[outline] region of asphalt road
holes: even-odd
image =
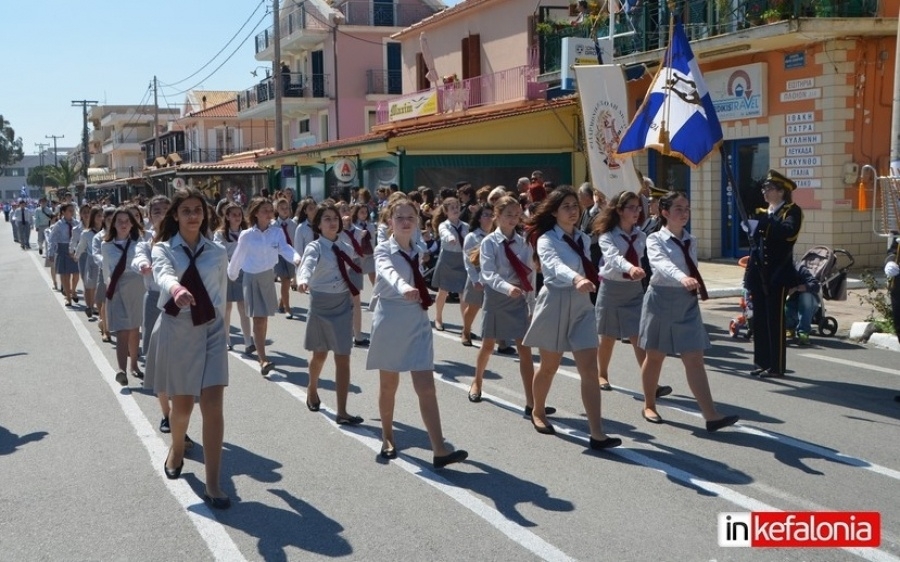
[[[449,304],[444,314],[448,332],[435,332],[436,377],[444,431],[452,445],[470,451],[469,462],[435,471],[412,386],[405,377],[399,390],[395,420],[399,460],[379,460],[380,430],[377,406],[378,374],[364,370],[365,350],[353,350],[350,411],[367,419],[362,426],[349,429],[335,425],[332,367],[327,363],[320,389],[324,411],[312,414],[305,407],[307,353],[302,350],[306,296],[292,294],[296,320],[277,317],[269,322],[270,355],[279,367],[265,380],[238,352],[230,355],[230,385],[226,392],[224,487],[235,502],[229,511],[213,512],[203,504],[201,419],[197,408],[189,433],[199,443],[186,459],[182,480],[168,482],[161,473],[169,438],[156,430],[160,417],[157,400],[134,384],[124,389],[114,382],[114,352],[79,308],[66,309],[34,251],[24,252],[12,243],[8,225],[0,222],[0,285],[4,293],[0,325],[0,560],[384,560],[589,560],[634,561],[813,560],[900,560],[900,402],[898,354],[836,339],[814,339],[815,347],[789,350],[787,379],[761,381],[748,377],[750,343],[728,337],[727,326],[736,309],[721,301],[704,304],[705,320],[714,344],[707,361],[713,393],[722,412],[740,414],[740,425],[708,435],[676,358],[665,362],[662,383],[674,386],[675,394],[659,402],[666,425],[652,425],[642,420],[638,371],[629,348],[616,346],[611,377],[615,390],[602,395],[606,432],[624,438],[624,447],[600,454],[587,450],[587,427],[572,361],[566,359],[550,394],[558,436],[538,435],[522,416],[523,397],[515,358],[492,356],[482,404],[469,404],[466,395],[477,350],[458,344],[458,306]],[[881,512],[880,549],[746,549],[717,546],[718,512],[852,510]]]

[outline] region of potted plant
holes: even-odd
[[[761,13],[761,17],[765,22],[771,24],[783,20],[783,16],[780,11],[774,8],[769,8]]]
[[[814,11],[816,17],[835,17],[835,6],[833,0],[815,0],[813,5]]]
[[[553,26],[548,22],[539,22],[535,24],[535,30],[537,34],[542,35],[546,35],[552,33],[554,30]]]
[[[763,20],[762,16],[763,12],[767,10],[767,6],[765,0],[748,0],[745,6],[744,17],[746,23],[750,26],[760,25]]]

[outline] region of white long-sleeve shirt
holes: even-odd
[[[346,243],[339,239],[333,242],[323,237],[320,237],[307,245],[297,274],[299,284],[307,284],[310,291],[329,293],[349,293],[349,289],[341,276],[336,254],[333,249],[335,245],[349,256],[353,256],[353,249]]]
[[[388,240],[375,247],[374,254],[376,277],[376,281],[373,291],[373,298],[392,300],[404,300],[404,293],[416,289],[412,269],[407,261],[399,254],[403,251],[392,235]],[[420,267],[420,261],[418,255],[418,249],[413,244],[411,254],[406,252],[407,256],[413,259],[414,267]]]
[[[152,239],[155,234],[152,227],[145,232],[143,237],[137,243],[135,254],[130,266],[134,272],[140,274],[144,281],[145,288],[149,291],[159,291],[160,289],[152,273],[147,275],[142,274],[141,269],[144,265],[152,267]]]
[[[227,274],[230,279],[236,280],[242,270],[251,274],[256,274],[274,268],[280,255],[292,263],[298,263],[301,257],[292,246],[288,245],[280,228],[269,227],[263,231],[256,226],[252,227],[242,232],[238,240],[237,246],[231,259],[228,264]]]
[[[162,310],[171,298],[172,288],[179,284],[190,263],[190,259],[184,248],[190,249],[179,234],[175,234],[170,240],[157,243],[152,248],[153,275],[160,288],[160,294],[157,306]],[[220,245],[202,235],[196,249],[192,253],[196,255],[202,247],[203,251],[196,259],[197,268],[205,288],[218,315],[223,315],[226,299],[227,279],[226,274],[228,263],[226,250]]]
[[[127,253],[125,261],[126,266],[122,273],[121,279],[127,276],[138,276],[140,275],[128,266],[133,262],[139,240],[131,240],[130,244],[125,240],[115,240],[107,242],[105,241],[101,243],[100,252],[102,256],[103,260],[101,265],[105,282],[109,286],[113,272],[120,259],[127,243]]]
[[[537,253],[540,261],[544,285],[548,287],[561,288],[574,288],[574,281],[576,277],[585,275],[582,260],[578,253],[563,240],[564,232],[558,225],[552,229],[540,236],[537,243]],[[590,239],[587,235],[576,229],[573,233],[573,240],[581,239],[584,250],[583,254],[588,258]]]
[[[316,238],[315,233],[308,221],[302,221],[295,229],[294,233],[293,246],[296,252],[302,256],[305,250],[306,246]]]
[[[94,232],[93,230],[84,230],[81,234],[78,244],[75,251],[75,256],[77,260],[82,255],[87,252],[89,255],[91,252],[92,244],[93,240],[98,232]]]
[[[674,240],[674,235],[664,226],[660,231],[652,234],[647,238],[647,249],[648,257],[652,266],[652,274],[650,280],[651,285],[670,287],[682,287],[681,280],[690,276],[690,271],[685,258],[684,253]],[[697,239],[685,229],[682,235],[681,242],[691,241],[689,251],[692,260],[697,264]]]
[[[484,285],[506,296],[513,287],[523,288],[521,281],[506,255],[504,244],[507,239],[499,229],[497,229],[485,237],[480,246],[481,272],[481,280]],[[532,287],[537,283],[532,250],[521,234],[514,233],[510,247],[523,264],[530,269],[528,280]]]
[[[463,251],[461,242],[468,233],[468,225],[460,221],[455,226],[448,220],[446,220],[440,224],[438,230],[441,243],[441,251],[447,251],[459,253]]]
[[[464,265],[466,270],[469,281],[474,284],[480,282],[480,268],[475,266],[470,259],[470,253],[479,247],[486,234],[480,227],[468,233],[464,239],[463,248]]]
[[[633,266],[625,257],[628,247],[628,243],[622,236],[636,236],[633,246],[637,254],[638,262],[637,266],[640,267],[640,260],[643,255],[646,242],[646,234],[637,227],[633,228],[631,235],[626,234],[622,229],[617,226],[612,231],[600,234],[599,243],[603,257],[603,262],[599,269],[600,276],[605,280],[628,282],[640,282],[639,278],[635,280],[625,278],[624,274],[629,273]]]

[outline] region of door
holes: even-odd
[[[731,140],[725,143],[725,152],[736,186],[732,186],[729,181],[726,168],[722,172],[722,200],[723,204],[722,257],[739,258],[749,254],[749,244],[747,236],[741,227],[736,188],[738,190],[745,209],[749,211],[766,205],[760,190],[760,181],[765,178],[769,165],[769,144],[767,138]]]
[[[390,27],[395,26],[394,19],[394,7],[393,0],[373,0],[373,25]]]
[[[325,96],[324,58],[322,50],[312,51],[311,61],[312,81],[312,96],[320,98]]]
[[[387,94],[393,94],[398,95],[402,93],[402,79],[401,52],[400,43],[393,42],[389,42],[386,46],[387,78]]]

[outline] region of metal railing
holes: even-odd
[[[351,0],[335,7],[345,15],[345,25],[371,26],[382,27],[408,27],[434,14],[435,10],[421,4],[397,4],[390,2],[371,2],[367,0]]]
[[[281,39],[285,40],[295,33],[306,31],[326,32],[331,29],[328,23],[328,18],[317,10],[309,8],[305,3],[289,11],[283,12],[280,18],[280,31]],[[274,24],[257,35],[255,39],[255,53],[260,53],[273,45]]]
[[[495,73],[475,77],[459,81],[452,81],[437,86],[437,96],[438,113],[449,113],[472,108],[528,98],[536,90],[528,85],[533,82],[537,73],[535,68],[526,65],[503,70]],[[389,122],[389,111],[391,100],[379,102],[376,111],[376,124],[381,125]],[[431,88],[410,95],[426,94],[435,88]]]
[[[389,94],[398,95],[402,93],[402,74],[400,70],[375,69],[370,69],[366,71],[367,87],[366,94]]]
[[[197,149],[183,150],[175,152],[180,158],[182,164],[193,163],[213,163],[221,161],[226,156],[246,152],[253,149],[236,147],[227,149]],[[145,158],[145,165],[149,166],[154,164],[155,158],[148,158]],[[165,152],[160,154],[164,159],[173,152]]]
[[[330,74],[283,73],[282,78],[283,98],[331,98]],[[275,77],[267,77],[254,86],[240,93],[237,100],[239,112],[259,104],[275,99]]]

